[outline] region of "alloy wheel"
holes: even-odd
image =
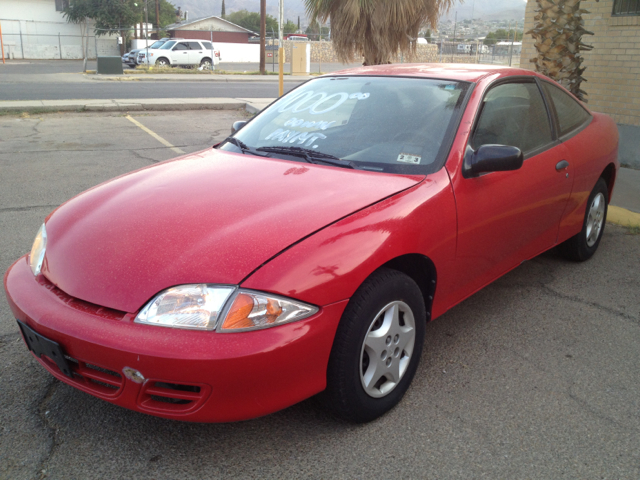
[[[416,332],[414,315],[410,307],[402,301],[394,301],[385,306],[375,317],[368,330],[361,349],[360,360],[360,378],[365,392],[371,397],[380,398],[389,394],[398,384],[407,370],[411,359],[415,343]]]
[[[605,209],[605,199],[603,193],[598,193],[593,199],[589,208],[586,226],[586,242],[588,247],[592,247],[596,243],[603,225]]]

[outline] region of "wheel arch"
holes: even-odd
[[[171,61],[166,57],[159,57],[159,58],[155,60],[157,61],[155,63],[157,64],[160,60],[164,60],[170,65],[171,65]]]
[[[391,260],[380,266],[380,268],[390,268],[401,272],[407,275],[415,281],[420,289],[424,299],[427,318],[427,322],[431,321],[431,312],[437,284],[437,271],[435,265],[431,259],[423,254],[405,254]]]
[[[616,177],[616,169],[614,163],[609,163],[600,176],[600,178],[604,179],[607,185],[608,191],[608,202],[612,201],[611,200],[613,189],[615,183]]]

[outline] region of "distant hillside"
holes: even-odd
[[[457,10],[459,20],[469,19],[473,18],[487,20],[507,19],[512,20],[522,20],[524,16],[526,0],[467,0],[463,3],[458,3],[451,9],[450,13],[442,18],[453,20]],[[176,5],[189,12],[189,19],[211,15],[220,15],[222,0],[170,0]],[[301,19],[301,24],[306,25],[307,21],[303,0],[284,0],[285,18],[296,23],[299,15]],[[228,13],[243,9],[251,11],[259,11],[259,0],[225,0],[225,8]],[[267,13],[278,18],[279,0],[267,0]]]

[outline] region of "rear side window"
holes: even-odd
[[[214,49],[213,48],[212,44],[213,43],[204,41],[202,43],[205,49],[210,50]]]
[[[543,86],[548,97],[550,97],[555,108],[559,123],[560,132],[560,136],[567,134],[584,124],[591,116],[576,100],[559,88],[546,82],[542,82]]]
[[[199,42],[188,42],[189,46],[191,50],[202,50],[202,47]]]
[[[471,147],[475,150],[482,145],[491,144],[507,145],[518,147],[525,153],[548,144],[552,141],[551,129],[547,112],[540,91],[535,83],[509,83],[493,87],[486,95],[483,101],[482,111],[471,142]]]

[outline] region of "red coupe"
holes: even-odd
[[[91,189],[66,202],[46,218],[29,253],[12,265],[3,278],[9,303],[32,355],[56,378],[94,396],[136,411],[173,419],[206,422],[226,422],[266,415],[319,393],[325,404],[341,417],[360,422],[372,420],[397,405],[409,387],[421,357],[426,324],[519,264],[553,247],[572,260],[586,260],[598,249],[617,172],[618,135],[615,123],[605,115],[591,112],[562,87],[537,73],[505,67],[407,64],[360,68],[312,79],[278,100],[248,122],[235,122],[232,136],[213,148],[129,173]]]

